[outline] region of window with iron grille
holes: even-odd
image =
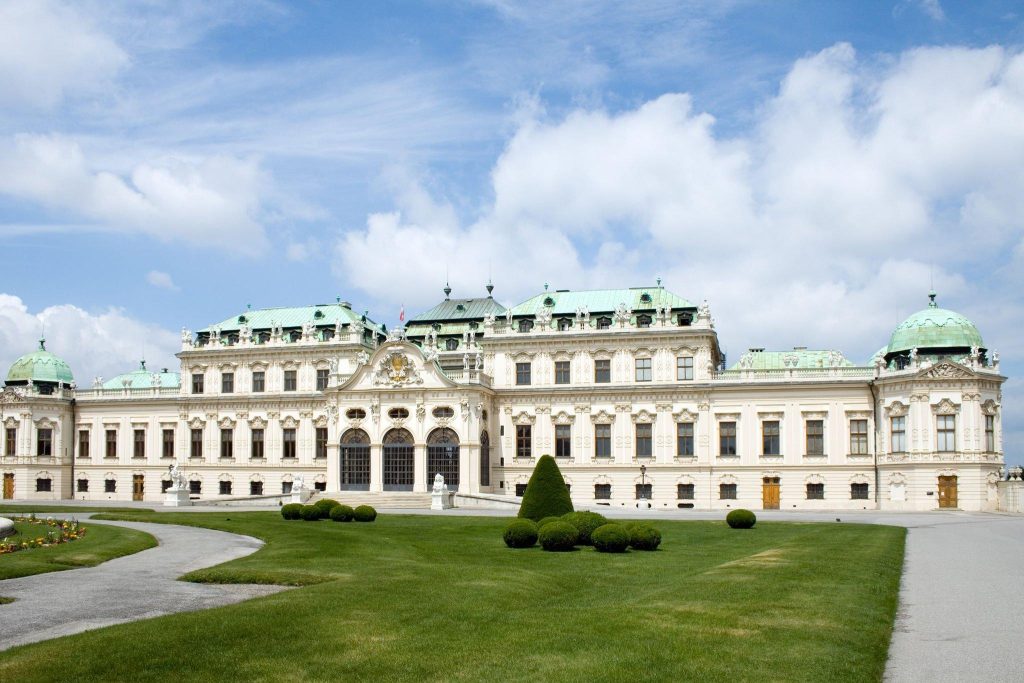
[[[526,493],[527,484],[515,484],[515,494],[517,497],[521,497]]]
[[[737,454],[736,433],[736,421],[719,422],[720,449],[719,452],[720,456],[734,456]]]
[[[941,452],[951,452],[956,450],[955,431],[955,416],[951,415],[941,415],[937,417],[936,433],[937,437],[937,450]]]
[[[644,314],[636,316],[636,323],[638,328],[649,328],[652,323],[652,317],[648,315]]]
[[[190,495],[201,495],[202,489],[202,485],[201,481],[197,480],[193,480],[189,482]]]
[[[595,424],[595,457],[602,458],[607,457],[611,457],[611,424]]]
[[[221,376],[222,383],[221,392],[226,394],[233,393],[234,387],[234,372],[224,372]]]
[[[41,428],[37,430],[37,456],[53,456],[53,431],[49,428]]]
[[[284,370],[284,391],[297,391],[297,370]]]
[[[555,384],[570,384],[570,361],[555,361]]]
[[[260,428],[251,430],[251,459],[260,459],[264,458],[265,450],[265,434],[264,429]]]
[[[195,428],[190,430],[190,458],[203,458],[203,430],[200,428]]]
[[[233,429],[227,428],[220,429],[220,458],[225,459],[229,459],[233,458]]]
[[[904,416],[900,416],[891,418],[891,452],[896,453],[902,453],[906,452],[906,425]]]
[[[594,484],[594,498],[600,500],[607,500],[611,499],[611,484]]]
[[[78,435],[78,458],[89,458],[90,454],[90,430],[79,430]]]
[[[219,495],[231,495],[232,491],[232,481],[219,481]]]
[[[116,493],[116,479],[105,479],[104,484],[104,493]]]
[[[52,480],[49,478],[36,478],[36,492],[52,492]]]
[[[445,340],[445,350],[450,351],[454,351],[458,349],[459,344],[459,340],[455,338],[449,338]]]
[[[555,453],[556,457],[571,457],[571,425],[555,425]]]
[[[531,385],[531,362],[516,362],[516,385]]]
[[[737,484],[724,484],[720,484],[720,499],[725,500],[733,500],[737,499]]]
[[[323,391],[327,389],[329,378],[329,369],[317,369],[316,374],[316,391]]]
[[[824,500],[824,483],[808,483],[806,486],[806,498],[809,500]]]
[[[533,329],[534,325],[533,321],[528,319],[523,319],[518,321],[518,331],[521,333],[525,333],[530,331]]]
[[[869,484],[865,483],[851,483],[851,499],[863,499],[865,500],[869,498]]]
[[[485,431],[481,433],[480,442],[480,482],[481,486],[490,486],[490,449],[489,434]]]
[[[637,457],[652,457],[652,440],[653,425],[645,423],[635,424],[636,454]]]
[[[692,457],[694,454],[694,423],[690,422],[681,422],[677,424],[677,456],[682,457]]]
[[[175,433],[173,429],[164,429],[162,432],[162,458],[174,458],[174,449]]]
[[[638,500],[652,500],[652,483],[635,484],[635,498]]]
[[[412,490],[414,479],[414,442],[411,433],[404,429],[394,429],[385,434],[383,441],[383,490]]]
[[[76,483],[76,490],[83,493],[89,491],[89,480],[80,478]]]
[[[532,458],[532,425],[516,425],[516,458]]]
[[[323,459],[327,457],[327,451],[328,429],[325,427],[317,427],[315,435],[315,457]]]
[[[133,431],[133,458],[140,459],[144,459],[146,456],[146,431],[141,429],[137,429]]]
[[[805,441],[806,455],[817,456],[824,455],[824,424],[822,420],[807,420],[805,423]]]
[[[342,435],[339,452],[340,456],[340,490],[368,490],[370,481],[370,439],[366,433],[358,429],[350,429]]]
[[[192,394],[204,394],[204,378],[203,374],[199,373],[193,373],[191,377],[192,383]]]
[[[252,390],[254,393],[265,392],[265,371],[254,371],[252,374]]]
[[[691,483],[687,484],[677,484],[677,499],[684,500],[691,500],[695,499],[695,485]]]
[[[768,456],[781,455],[780,444],[780,423],[777,421],[762,421],[762,454]]]
[[[610,359],[597,359],[594,361],[595,365],[595,383],[610,383]]]
[[[105,430],[105,458],[117,458],[117,430]]]
[[[283,431],[283,450],[282,454],[283,458],[296,458],[296,429],[292,428],[285,428]]]
[[[986,452],[991,453],[996,452],[995,433],[995,416],[991,415],[985,415],[985,430]]]
[[[250,481],[250,495],[257,496],[263,495],[264,489],[262,481]]]
[[[291,494],[293,486],[293,481],[283,481],[281,486],[281,490],[282,494]]]
[[[635,360],[635,380],[638,382],[652,380],[652,359],[648,358],[639,358]]]
[[[850,454],[861,455],[868,453],[868,423],[866,419],[854,419],[850,421]]]
[[[433,479],[436,474],[441,474],[450,491],[457,489],[460,481],[460,449],[458,436],[453,430],[446,428],[441,428],[435,430],[428,435],[427,444],[427,470],[425,474],[426,480],[425,484],[432,485]]]
[[[677,359],[677,380],[684,381],[689,380],[693,380],[693,357],[689,356],[679,356]]]

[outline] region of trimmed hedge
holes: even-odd
[[[291,504],[286,504],[281,507],[281,513],[283,518],[287,520],[295,520],[300,519],[300,511],[303,506],[298,503],[289,503]]]
[[[329,515],[330,519],[337,522],[349,522],[353,520],[354,511],[352,507],[344,504],[339,504],[331,508]]]
[[[592,545],[598,552],[609,553],[620,553],[625,552],[630,543],[630,534],[621,525],[612,523],[610,524],[605,524],[595,529],[591,534]]]
[[[329,517],[331,509],[340,504],[338,501],[331,499],[325,498],[315,502],[313,505],[320,509],[322,517],[325,518]]]
[[[377,516],[377,511],[372,506],[366,505],[361,505],[354,508],[352,518],[358,522],[373,522]]]
[[[662,538],[660,531],[651,526],[645,525],[637,525],[630,534],[630,545],[633,549],[643,551],[653,551],[657,549],[661,542]]]
[[[511,548],[527,548],[535,545],[538,537],[538,525],[531,520],[523,519],[517,519],[508,524],[503,532],[503,539],[506,545]]]
[[[753,527],[756,522],[756,516],[752,511],[744,509],[737,509],[729,512],[726,518],[727,523],[731,528],[738,529],[748,529]]]
[[[537,534],[542,547],[546,551],[568,551],[573,549],[577,542],[578,534],[576,527],[564,521],[549,523]]]
[[[608,524],[608,520],[603,516],[598,513],[589,511],[575,511],[562,516],[562,520],[572,525],[577,529],[578,535],[577,545],[592,545],[591,539],[593,531],[602,526]]]
[[[549,455],[543,455],[539,460],[528,483],[519,512],[517,517],[539,521],[550,516],[559,517],[574,510],[573,505],[563,477],[554,458]]]
[[[538,530],[543,527],[550,523],[559,521],[563,521],[562,517],[554,516],[550,516],[542,519],[536,523]]]
[[[300,518],[305,521],[317,521],[321,519],[322,515],[320,509],[314,505],[302,505],[300,511]]]

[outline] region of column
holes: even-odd
[[[382,470],[382,445],[373,443],[370,447],[370,483],[369,490],[372,492],[379,492],[383,491]]]
[[[414,475],[413,492],[427,492],[429,489],[426,483],[427,475],[427,448],[425,444],[419,443],[414,444]],[[461,456],[461,446],[460,448],[460,458]]]

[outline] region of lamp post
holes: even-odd
[[[642,477],[641,492],[641,500],[647,501],[646,484],[646,469],[647,469],[645,464],[641,464],[640,469]]]

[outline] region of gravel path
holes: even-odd
[[[185,573],[249,555],[264,544],[252,537],[199,528],[160,524],[104,521],[103,524],[127,527],[150,533],[160,542],[158,547],[109,561],[95,567],[56,572],[0,581],[0,596],[15,598],[15,602],[0,606],[0,650],[105,626],[177,612],[192,611],[233,603],[283,590],[283,586],[198,584],[175,580]]]

